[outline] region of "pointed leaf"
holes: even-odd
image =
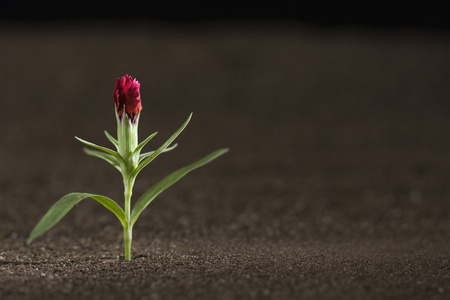
[[[83,148],[84,152],[89,155],[96,157],[97,157],[106,161],[112,165],[117,169],[120,171],[121,171],[121,169],[118,161],[117,158],[109,154],[102,152],[94,150],[87,148]]]
[[[100,146],[82,139],[78,137],[75,137],[76,139],[85,144],[92,147],[110,154],[117,157],[118,156],[119,156],[117,152],[105,147]]]
[[[153,154],[156,151],[149,151],[151,152],[147,152],[140,155],[139,162],[140,162],[147,157]],[[167,148],[163,151],[160,153],[165,153],[170,151],[174,149],[178,146],[178,144],[174,144],[173,146]]]
[[[135,178],[140,171],[154,159],[168,147],[185,128],[189,122],[192,116],[192,112],[188,118],[178,130],[161,146],[148,157],[141,162],[136,169],[132,172],[131,177]]]
[[[36,237],[42,234],[51,228],[57,223],[77,204],[84,199],[89,198],[89,197],[97,201],[108,209],[115,214],[124,227],[127,223],[126,219],[125,214],[120,206],[116,202],[111,199],[104,196],[100,195],[85,193],[71,193],[66,195],[56,202],[43,217],[39,222],[34,228],[31,233],[27,241],[28,244],[32,242]]]
[[[139,154],[143,147],[158,133],[156,132],[152,134],[143,141],[140,143],[139,144],[136,148],[133,153],[133,155],[138,154]]]
[[[157,196],[166,189],[172,185],[180,179],[191,171],[204,165],[208,163],[227,152],[228,152],[228,149],[221,149],[211,153],[205,157],[197,161],[174,172],[159,182],[142,195],[136,203],[132,211],[131,218],[131,225],[132,227],[142,212],[153,200]]]
[[[116,148],[117,150],[118,148],[118,141],[105,130],[104,133],[105,135]]]

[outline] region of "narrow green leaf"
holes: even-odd
[[[118,148],[118,143],[117,139],[116,139],[112,136],[105,130],[104,133],[105,135],[109,140],[116,148],[117,150]]]
[[[84,152],[89,155],[96,157],[97,157],[106,161],[116,168],[117,170],[121,171],[121,169],[118,160],[115,156],[102,152],[94,150],[87,148],[83,148]]]
[[[152,134],[143,141],[140,143],[139,144],[134,151],[132,155],[139,154],[140,152],[147,143],[159,132],[156,132]]]
[[[142,212],[153,200],[157,196],[166,189],[172,185],[180,179],[191,171],[204,165],[208,163],[227,152],[228,152],[228,149],[221,149],[213,152],[201,159],[172,173],[159,182],[142,195],[136,203],[132,211],[131,216],[131,225],[132,227]]]
[[[66,195],[56,202],[43,217],[36,226],[35,226],[27,240],[27,244],[31,243],[36,237],[42,234],[51,228],[57,223],[77,204],[84,199],[89,198],[89,197],[97,201],[108,209],[115,214],[124,227],[127,222],[125,214],[120,206],[116,202],[111,199],[101,195],[92,194],[88,193],[71,193]]]
[[[140,163],[136,169],[132,172],[131,177],[135,178],[140,171],[154,159],[166,149],[176,138],[185,128],[189,122],[192,116],[192,112],[188,118],[183,124],[166,142],[150,155]]]
[[[156,151],[151,151],[149,152],[145,152],[147,153],[140,154],[139,163],[144,159],[149,156],[153,154]],[[160,153],[165,153],[170,151],[174,149],[178,146],[178,144],[174,144],[173,146],[167,148],[163,151]]]
[[[100,146],[82,139],[78,137],[75,137],[76,139],[85,144],[92,147],[110,154],[117,157],[119,154],[117,152],[105,147]]]

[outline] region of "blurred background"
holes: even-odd
[[[88,1],[0,1],[0,88],[2,109],[1,150],[1,204],[9,208],[0,212],[3,237],[25,237],[38,219],[57,198],[71,191],[92,191],[121,199],[122,190],[120,177],[107,165],[83,154],[75,135],[100,144],[107,143],[102,131],[115,132],[112,92],[116,78],[128,73],[140,81],[143,103],[140,131],[142,137],[158,130],[153,147],[164,141],[193,110],[194,118],[188,129],[179,139],[179,149],[156,161],[136,185],[136,196],[168,172],[220,147],[231,147],[229,154],[183,181],[154,204],[153,210],[140,225],[142,242],[151,244],[154,236],[199,234],[247,240],[303,242],[310,237],[340,238],[369,237],[395,238],[402,236],[440,240],[448,233],[450,148],[449,135],[450,58],[449,11],[446,1],[283,1],[259,3],[247,1],[164,1],[111,1],[107,3]],[[80,236],[90,235],[89,211],[103,210],[94,203],[88,203],[67,218],[53,234],[66,235],[74,223],[88,230]],[[101,211],[96,222],[102,222],[107,237],[114,219]]]

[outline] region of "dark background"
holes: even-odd
[[[445,1],[334,2],[327,1],[259,3],[243,2],[177,2],[111,1],[106,5],[84,1],[0,1],[0,299],[320,299],[449,299],[450,273],[450,38]],[[141,139],[157,130],[158,134],[147,147],[148,151],[157,147],[194,111],[192,122],[177,140],[179,148],[161,156],[141,173],[135,185],[133,201],[164,176],[218,148],[229,147],[231,152],[184,178],[162,194],[143,212],[133,231],[133,261],[124,262],[120,223],[99,204],[87,199],[74,208],[59,224],[28,246],[25,241],[34,225],[57,199],[70,192],[89,192],[103,194],[122,203],[123,189],[120,174],[104,162],[84,154],[74,135],[102,145],[109,145],[102,130],[115,134],[112,93],[116,78],[128,73],[140,81],[143,105],[139,130]]]
[[[423,28],[437,30],[448,30],[450,23],[449,19],[450,5],[445,1],[420,1],[416,0],[408,1],[334,1],[330,0],[314,1],[235,1],[146,1],[142,0],[126,1],[62,1],[53,0],[49,1],[1,1],[0,6],[0,17],[4,20],[24,21],[81,20],[110,20],[114,21],[131,20],[145,20],[184,23],[216,21],[268,21],[276,23],[282,22],[299,22],[312,25],[327,26],[361,26],[390,28],[394,27]]]

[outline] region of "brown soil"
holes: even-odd
[[[182,29],[140,24],[119,28],[92,24],[77,28],[16,29],[4,24],[0,29],[0,83],[2,110],[0,177],[0,299],[448,299],[450,295],[450,138],[450,35],[394,32],[321,31],[297,27],[273,29],[268,26]],[[136,197],[169,172],[221,147],[230,147],[232,151],[211,164],[187,176],[153,202],[135,225],[132,262],[123,261],[122,228],[114,216],[94,201],[86,200],[73,209],[57,226],[28,246],[24,242],[36,222],[60,196],[75,191],[105,194],[121,203],[122,189],[119,173],[103,162],[83,154],[75,135],[107,146],[102,130],[115,131],[112,96],[115,78],[127,73],[141,80],[143,107],[139,131],[143,138],[157,129],[159,134],[149,147],[158,147],[184,120],[190,111],[195,111],[193,121],[178,140],[179,148],[160,157],[141,174],[135,189]]]

